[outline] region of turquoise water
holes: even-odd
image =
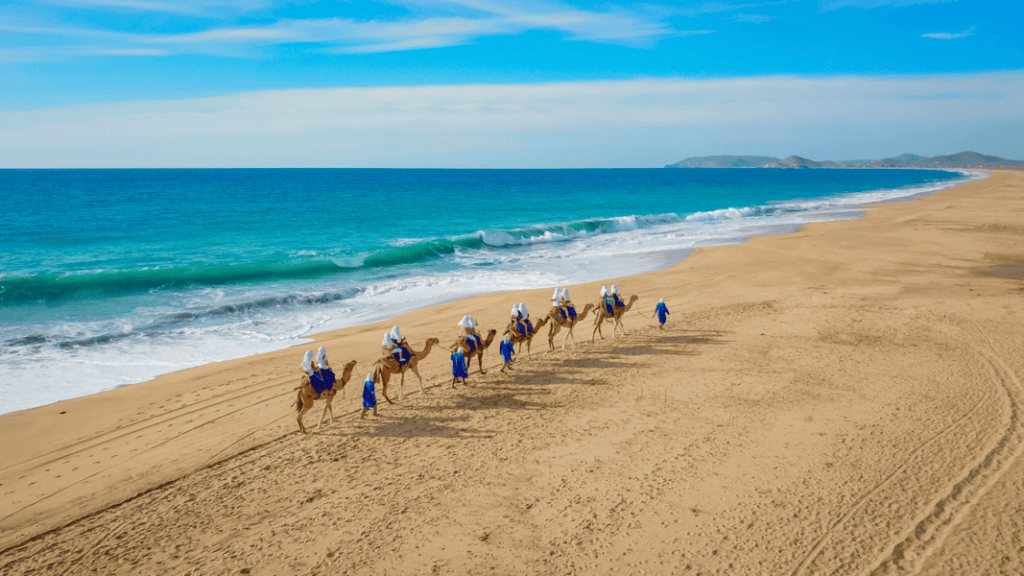
[[[0,171],[0,245],[0,413],[37,405],[39,396],[18,391],[10,383],[23,380],[28,371],[53,370],[52,382],[73,369],[76,379],[42,399],[50,402],[149,379],[161,373],[288,346],[312,332],[372,321],[408,310],[481,292],[571,284],[673,265],[692,247],[736,242],[766,230],[791,229],[807,221],[854,217],[859,205],[938,189],[965,178],[963,174],[941,171],[879,170],[701,170],[676,169],[568,170],[288,170],[104,170]],[[661,258],[622,259],[640,253],[665,255]]]

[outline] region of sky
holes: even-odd
[[[219,0],[4,0],[0,5],[0,167],[443,167],[466,168],[659,167],[686,157],[720,154],[799,155],[823,161],[880,158],[908,152],[929,156],[969,150],[1024,160],[1024,3],[957,0],[840,0],[708,1],[667,3],[456,0],[333,1]]]

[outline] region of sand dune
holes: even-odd
[[[417,348],[434,335],[447,347],[463,314],[474,314],[483,328],[503,328],[510,303],[524,300],[537,318],[552,290],[485,295],[404,315],[391,322],[318,335],[337,367],[351,358],[359,361],[347,395],[334,401],[338,420],[306,436],[298,433],[291,406],[303,347],[199,368],[118,390],[0,417],[0,574],[903,574],[1024,574],[1024,327],[1024,174],[1004,172],[920,200],[881,206],[859,220],[809,225],[796,234],[757,238],[747,245],[702,249],[671,270],[615,280],[626,294],[639,294],[643,314],[663,296],[673,313],[666,331],[632,311],[626,317],[628,337],[589,342],[591,321],[578,331],[579,348],[549,352],[542,337],[511,374],[499,374],[496,344],[487,353],[487,376],[471,370],[470,386],[451,390],[447,351],[435,351],[421,364],[429,392],[421,396],[413,378],[397,405],[382,403],[378,419],[358,420],[359,382],[378,353],[381,333],[396,322]],[[595,299],[599,284],[571,288],[578,306]],[[323,404],[317,403],[305,421],[314,428]]]

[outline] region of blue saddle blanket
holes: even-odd
[[[320,369],[319,374],[315,371],[310,377],[310,382],[315,392],[319,395],[328,390],[332,390],[336,380],[335,374],[329,369]]]

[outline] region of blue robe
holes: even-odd
[[[535,332],[534,331],[532,323],[529,319],[524,319],[523,322],[525,325],[527,329],[527,334],[531,334]]]
[[[666,305],[662,301],[657,305],[655,311],[658,317],[659,321],[662,325],[666,323],[669,312]]]
[[[321,375],[314,371],[309,375],[310,383],[312,387],[318,396],[322,391],[326,389]]]
[[[401,346],[396,346],[392,352],[393,354],[399,362],[400,366],[404,366],[408,363],[411,358],[410,352],[405,348]]]
[[[374,408],[377,404],[375,392],[375,383],[372,381],[364,381],[363,400],[363,408]]]
[[[521,322],[517,322],[517,329],[520,335],[527,335],[526,329],[523,323]]]
[[[310,379],[315,392],[319,395],[325,391],[333,389],[336,379],[335,375],[332,370],[324,368],[319,370],[319,377],[315,371]]]
[[[504,362],[507,363],[511,361],[512,356],[515,352],[514,351],[514,347],[511,342],[509,342],[502,340],[499,350],[504,359]]]
[[[613,307],[612,302],[609,298],[605,298],[604,303],[605,303],[606,311],[606,316],[610,316],[614,315],[614,311]]]
[[[464,378],[468,377],[467,367],[465,357],[462,353],[457,352],[451,355],[453,377],[458,378]]]
[[[615,300],[615,305],[618,307],[623,307],[626,305],[619,299],[618,295],[613,294],[614,302]]]
[[[577,313],[576,309],[572,306],[571,305],[567,305],[566,307],[568,311],[569,317],[570,318],[575,318],[577,317]]]

